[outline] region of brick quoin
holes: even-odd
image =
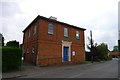
[[[23,38],[23,42],[22,47],[24,51],[24,58],[25,62],[31,63],[36,65],[37,66],[41,66],[58,65],[71,64],[75,64],[80,62],[85,61],[85,48],[84,33],[85,29],[84,28],[80,28],[72,25],[55,20],[38,15],[25,29],[23,32],[24,33]],[[64,56],[64,47],[68,47],[68,61],[65,61],[63,60]],[[54,25],[53,34],[48,34],[48,26],[49,24],[53,24]],[[68,30],[68,37],[64,37],[64,28],[67,28]],[[76,31],[79,31],[80,35],[80,39],[76,39]],[[34,35],[34,31],[35,25],[37,26],[36,28],[36,32]],[[29,35],[30,33],[30,37]],[[33,49],[34,47],[34,51]],[[73,55],[74,54],[76,55]]]

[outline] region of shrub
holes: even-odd
[[[22,60],[21,61],[22,55],[22,49],[18,48],[8,47],[4,47],[0,48],[1,50],[2,48],[2,71],[5,72],[10,70],[17,69],[21,66]]]
[[[97,62],[98,62],[102,61],[99,59],[94,60]]]
[[[108,56],[107,56],[106,60],[112,60],[112,57]]]

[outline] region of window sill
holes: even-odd
[[[63,37],[67,37],[69,36],[65,36]]]
[[[55,33],[49,33],[47,34],[53,35]]]
[[[75,39],[79,39],[81,38],[77,38]]]

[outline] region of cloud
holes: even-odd
[[[2,32],[0,29],[0,33],[1,31],[5,37],[5,41],[14,40],[12,39],[18,40],[21,44],[22,42],[23,35],[22,32],[27,26],[37,15],[41,15],[47,17],[53,16],[57,17],[58,20],[64,22],[80,27],[88,29],[85,32],[85,42],[87,45],[88,41],[87,38],[89,35],[89,31],[92,30],[93,32],[93,39],[98,43],[104,42],[108,43],[109,48],[112,49],[113,45],[117,45],[118,35],[117,31],[118,31],[117,20],[118,16],[117,12],[118,8],[118,1],[120,0],[74,0],[36,0],[38,1],[32,0],[2,0],[2,1],[0,4],[1,5],[2,4],[2,15],[0,21],[2,21]],[[1,10],[1,6],[0,7]]]
[[[4,2],[0,3],[1,5],[2,3],[2,16],[0,20],[2,23],[2,30],[0,30],[1,34],[2,32],[5,38],[5,43],[11,40],[17,40],[21,42],[22,37],[21,34],[22,36],[22,31],[24,28],[22,27],[24,27],[26,23],[25,19],[22,15],[22,13],[19,7],[16,2]]]
[[[12,17],[21,12],[20,11],[20,10],[18,5],[14,2],[4,2],[0,3],[2,4],[2,17],[5,18]]]
[[[118,35],[118,22],[117,17],[118,19],[117,14],[113,9],[113,11],[109,11],[102,15],[97,17],[92,21],[90,21],[90,26],[88,25],[86,25],[86,27],[88,30],[86,32],[86,36],[89,36],[90,33],[89,32],[91,29],[93,32],[93,40],[94,38],[95,42],[100,43],[105,42],[103,43],[107,43],[110,50],[112,50],[113,46],[117,45]],[[86,41],[87,43],[87,39],[86,37]]]

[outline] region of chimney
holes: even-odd
[[[50,16],[49,19],[56,20],[57,20],[57,18],[52,16]]]

